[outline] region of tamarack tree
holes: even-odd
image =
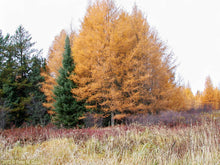
[[[214,88],[212,81],[209,75],[207,78],[206,76],[205,87],[205,88],[203,92],[201,100],[202,100],[202,104],[203,108],[211,110],[215,109],[219,109],[219,105],[220,101],[219,96],[220,96],[219,94],[219,90],[218,88]]]
[[[74,88],[72,92],[80,100],[86,100],[88,109],[99,110],[103,111],[104,116],[111,115],[111,124],[114,125],[114,119],[121,118],[129,114],[140,113],[154,113],[164,109],[173,108],[169,101],[174,98],[176,87],[174,82],[175,70],[174,60],[171,52],[170,54],[165,44],[159,39],[155,31],[152,30],[141,12],[135,6],[131,15],[117,8],[113,1],[108,0],[97,1],[88,7],[87,12],[82,23],[82,27],[79,34],[75,39],[72,47],[74,59],[76,64],[75,73],[77,73],[70,78],[78,84],[78,88]]]
[[[49,50],[47,61],[45,68],[45,70],[42,70],[41,75],[45,78],[45,82],[42,83],[41,91],[46,95],[46,101],[43,105],[47,108],[49,108],[49,114],[53,114],[54,113],[53,110],[54,109],[53,104],[55,100],[53,99],[54,93],[53,95],[54,86],[57,85],[56,79],[59,75],[59,70],[62,65],[63,56],[65,44],[66,33],[63,29],[58,36],[56,36],[54,40],[52,45]]]

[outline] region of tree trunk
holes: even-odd
[[[111,112],[111,125],[113,128],[114,124],[114,112]]]

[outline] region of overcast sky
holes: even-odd
[[[174,53],[177,59],[178,68],[176,73],[180,74],[186,84],[189,82],[194,93],[198,90],[203,90],[206,76],[210,75],[214,85],[220,88],[220,0],[115,0],[116,4],[125,10],[130,11],[135,3],[142,11],[145,15],[151,27],[154,27],[158,32],[161,39],[166,42],[169,47]],[[75,30],[80,29],[80,22],[85,14],[88,2],[88,0],[0,0],[0,28],[4,34],[8,33],[13,34],[18,26],[22,24],[29,32],[37,43],[36,47],[44,50],[43,55],[46,56],[49,48],[55,36],[58,35],[61,30],[64,29],[69,31],[71,26]]]

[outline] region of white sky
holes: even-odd
[[[194,93],[198,90],[203,90],[206,76],[210,75],[215,86],[220,87],[220,0],[115,0],[116,4],[128,11],[130,11],[135,3],[147,17],[149,23],[151,27],[155,27],[159,34],[161,39],[167,43],[170,49],[172,49],[177,59],[178,67],[177,73],[181,75],[186,84],[189,82]],[[80,22],[85,14],[87,6],[89,0],[0,0],[0,28],[4,34],[8,33],[13,34],[18,26],[22,24],[29,33],[33,36],[33,41],[37,41],[37,48],[44,50],[44,56],[46,56],[49,48],[55,36],[63,29],[70,30],[71,24],[73,29],[76,30],[80,28]]]

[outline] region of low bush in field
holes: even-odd
[[[63,129],[58,129],[52,125],[47,125],[49,126],[43,127],[39,126],[35,127],[33,127],[16,128],[0,131],[0,137],[4,139],[5,143],[5,146],[9,145],[13,146],[12,145],[18,142],[22,145],[25,144],[29,144],[40,143],[53,138],[74,138],[76,142],[77,141],[84,141],[91,137],[96,137],[94,138],[101,139],[110,136],[117,136],[122,133],[126,130],[130,130],[134,127],[139,131],[143,131],[143,128],[135,126],[123,126],[111,128],[110,127],[104,128],[95,129],[95,128],[74,129],[67,129],[61,128]]]
[[[180,125],[181,126],[188,126],[201,123],[205,116],[203,115],[208,114],[212,114],[216,112],[220,112],[220,111],[214,111],[202,109],[197,109],[199,110],[191,109],[193,110],[179,112],[171,111],[162,111],[158,114],[154,115],[143,114],[135,115],[130,116],[125,119],[125,123],[128,124],[137,123],[143,125],[153,125],[157,124],[165,125],[171,127]]]

